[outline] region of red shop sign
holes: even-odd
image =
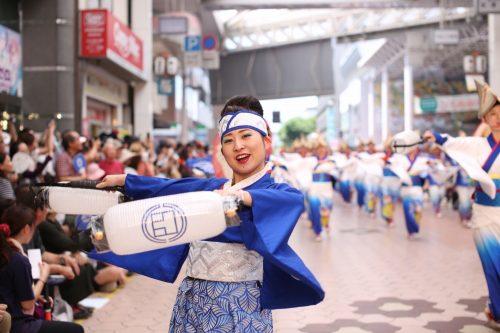
[[[118,20],[108,11],[104,9],[81,10],[81,39],[80,54],[82,57],[97,58],[107,58],[120,65],[134,72],[143,70],[143,45],[142,40],[135,35],[127,26]]]

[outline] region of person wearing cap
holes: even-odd
[[[304,306],[317,304],[324,299],[324,292],[319,283],[300,258],[288,244],[289,238],[303,210],[304,198],[299,191],[283,183],[275,183],[270,174],[270,166],[266,161],[266,150],[272,143],[260,103],[255,97],[242,97],[230,99],[222,111],[218,129],[220,135],[222,154],[234,173],[231,179],[215,178],[201,179],[197,178],[169,179],[128,175],[108,175],[97,187],[125,186],[126,195],[136,200],[174,194],[199,191],[215,191],[223,196],[230,195],[240,197],[243,207],[237,212],[242,224],[225,229],[222,234],[207,240],[143,253],[121,256],[112,252],[90,253],[90,256],[166,282],[174,282],[184,261],[187,267],[187,276],[180,285],[170,324],[170,332],[272,332],[273,326],[271,310]]]
[[[459,137],[455,138],[435,132],[427,131],[424,135],[424,139],[434,141],[470,175],[478,184],[474,193],[473,214],[471,222],[474,230],[474,239],[485,275],[489,293],[489,301],[485,311],[490,326],[500,330],[500,184],[500,97],[485,83],[476,82],[480,103],[478,117],[490,128],[491,132],[487,137]]]

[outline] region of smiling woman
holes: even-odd
[[[233,171],[233,184],[238,182],[262,170],[265,166],[266,152],[271,146],[271,139],[268,132],[268,128],[267,124],[261,115],[256,112],[245,109],[236,109],[236,111],[231,111],[223,112],[219,125],[219,133],[221,137],[222,145],[222,154]]]
[[[107,176],[99,186],[125,186],[126,195],[135,200],[188,192],[213,191],[223,196],[230,195],[239,197],[244,205],[237,213],[242,224],[229,227],[220,235],[206,240],[195,241],[189,244],[124,256],[110,252],[89,254],[94,258],[167,282],[174,282],[185,260],[187,267],[187,276],[180,285],[170,324],[170,332],[202,331],[207,332],[273,332],[271,310],[317,304],[323,300],[324,292],[314,276],[288,244],[288,240],[303,210],[304,198],[299,191],[283,183],[275,183],[266,164],[266,151],[271,145],[270,135],[260,102],[252,96],[238,96],[229,100],[222,111],[218,129],[221,139],[223,155],[233,171],[233,179],[201,179],[197,178],[165,179],[127,175]]]

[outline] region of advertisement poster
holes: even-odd
[[[0,92],[19,97],[22,95],[22,66],[21,39],[19,34],[1,25],[0,26]]]

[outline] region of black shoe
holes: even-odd
[[[74,320],[78,320],[85,319],[89,318],[92,314],[92,311],[87,308],[80,305],[77,305],[72,307],[73,309],[73,314]]]

